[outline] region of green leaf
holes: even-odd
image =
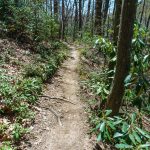
[[[137,141],[137,142],[141,143],[141,139],[139,135],[134,131],[133,130],[133,134],[134,136]]]
[[[137,55],[134,55],[134,61],[137,62],[138,60]]]
[[[124,83],[126,84],[130,82],[131,80],[132,75],[130,74],[125,78]]]
[[[101,133],[100,133],[97,138],[97,141],[101,141],[102,139]]]
[[[143,144],[138,147],[139,148],[143,148],[150,147],[150,143],[146,143],[148,144]]]
[[[128,131],[129,127],[130,126],[126,123],[128,122],[124,122],[122,128],[122,132],[125,133]]]
[[[132,113],[131,118],[131,122],[133,123],[135,121],[136,117],[136,113]]]
[[[110,133],[109,133],[107,128],[106,127],[105,134],[106,134],[108,139],[109,139],[109,142],[111,140]]]
[[[106,118],[109,119],[107,120],[114,121],[114,118],[108,117]]]
[[[132,38],[132,44],[136,42],[136,41],[135,37],[133,40]]]
[[[137,127],[135,128],[144,136],[150,139],[150,138],[149,134],[145,131]]]
[[[129,135],[130,140],[135,144],[133,145],[136,145],[136,141],[135,140],[134,135],[130,134]]]
[[[101,93],[102,91],[102,87],[99,87],[96,92],[97,95]]]
[[[145,63],[149,56],[150,55],[145,55],[143,61],[143,63]]]
[[[115,62],[117,59],[116,55],[115,58],[114,56],[111,60],[111,62]]]
[[[115,130],[116,129],[114,125],[111,121],[107,121],[107,123],[111,129]]]
[[[108,90],[104,88],[105,95],[106,93],[108,96],[109,92]]]
[[[112,110],[106,110],[105,116],[109,116],[112,112]]]
[[[124,149],[133,148],[133,146],[132,145],[124,144],[116,144],[115,147],[119,149]]]
[[[100,131],[103,132],[104,132],[105,128],[105,122],[103,122],[100,126]]]
[[[14,133],[14,139],[17,140],[18,140],[20,136],[19,137],[19,133]]]
[[[144,40],[139,39],[139,43],[143,46],[146,44],[142,41]]]
[[[100,40],[98,38],[95,42],[95,44],[94,48],[96,48],[96,45],[100,43],[99,42]]]
[[[120,124],[123,120],[116,120],[118,121],[114,122],[114,125],[116,125]]]
[[[117,132],[116,132],[113,137],[114,138],[120,137],[124,135],[124,134]]]
[[[96,129],[99,129],[101,124],[99,123],[96,127]]]

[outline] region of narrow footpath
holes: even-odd
[[[89,138],[89,135],[87,134],[88,130],[87,116],[85,110],[85,104],[80,99],[79,91],[80,89],[79,82],[78,84],[79,79],[77,71],[77,67],[79,63],[79,53],[77,49],[73,46],[69,46],[71,50],[70,56],[62,65],[53,79],[45,86],[45,90],[44,95],[55,98],[62,98],[58,99],[41,98],[39,102],[38,106],[39,107],[35,106],[36,114],[35,122],[31,128],[32,130],[29,136],[29,140],[27,144],[28,146],[24,149],[31,150],[92,150],[93,145]]]

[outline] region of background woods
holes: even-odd
[[[3,24],[8,31],[9,36],[13,36],[13,32],[17,32],[21,34],[23,32],[28,33],[30,38],[34,39],[37,33],[44,34],[44,29],[52,34],[47,34],[51,37],[47,37],[47,38],[58,37],[64,38],[65,37],[70,37],[73,35],[79,37],[83,34],[93,34],[91,30],[94,30],[94,34],[103,35],[107,37],[112,35],[113,30],[114,32],[113,36],[115,44],[117,40],[115,37],[117,37],[119,28],[121,9],[122,1],[116,0],[115,1],[105,0],[96,1],[92,0],[45,0],[47,1],[42,0],[28,1],[29,0],[23,1],[24,0],[16,1],[11,0],[5,1],[1,0],[1,10],[0,8],[1,14],[1,27]],[[149,0],[144,1],[140,1],[138,5],[137,14],[137,21],[148,29],[150,20],[149,13]],[[46,34],[42,35],[43,38],[46,37]],[[43,29],[40,29],[42,24]],[[72,34],[75,33],[76,35]]]

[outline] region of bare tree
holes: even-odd
[[[87,15],[86,22],[90,21],[89,20],[91,7],[91,0],[88,0],[88,6]]]
[[[82,0],[79,0],[79,31],[83,30],[82,29]]]
[[[105,0],[104,2],[103,15],[103,26],[105,24],[107,17],[109,6],[110,0]]]
[[[148,19],[146,25],[147,30],[149,28],[150,20],[150,15],[149,13]]]
[[[54,14],[57,20],[58,18],[58,7],[59,9],[58,3],[59,5],[58,0],[54,0]]]
[[[62,19],[61,32],[61,39],[64,39],[65,27],[65,5],[64,0],[62,0]]]
[[[52,4],[52,0],[50,0],[50,14],[52,18],[53,12],[52,8],[53,8]]]
[[[46,12],[48,12],[48,0],[46,0],[45,3],[46,7],[45,5],[46,9]]]
[[[93,37],[94,31],[94,17],[95,5],[95,1],[93,0],[92,6],[91,19],[91,34]]]
[[[95,7],[95,27],[96,33],[97,35],[101,35],[102,31],[101,32],[102,20],[102,0],[96,0]]]
[[[76,29],[79,29],[77,28],[78,26],[78,7],[77,0],[74,0],[75,9],[75,13],[74,24],[73,37],[73,42],[75,40],[76,36]]]
[[[143,17],[145,5],[145,0],[143,0],[143,5],[141,13],[140,22],[141,25]]]

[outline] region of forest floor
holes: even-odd
[[[78,74],[77,69],[79,62],[79,53],[78,48],[71,45],[69,48],[71,49],[70,56],[62,65],[52,80],[51,80],[45,85],[45,89],[44,94],[51,98],[56,98],[55,100],[47,98],[41,98],[37,106],[35,106],[36,112],[35,121],[31,129],[32,129],[30,133],[27,138],[26,143],[22,143],[23,149],[32,150],[92,150],[94,146],[93,142],[88,134],[89,128],[88,120],[87,115],[85,110],[86,104],[81,100],[80,93],[79,78]],[[56,99],[60,97],[62,99]]]

